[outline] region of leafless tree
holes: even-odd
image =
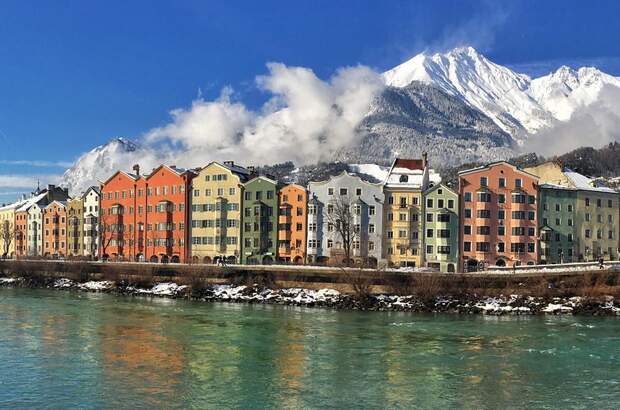
[[[356,227],[354,205],[349,196],[344,195],[334,199],[327,204],[327,208],[325,213],[327,222],[331,227],[341,242],[344,255],[344,264],[350,267],[352,260],[352,250],[354,242],[360,238],[360,230]]]
[[[2,246],[3,252],[1,256],[5,259],[7,257],[12,243],[15,236],[15,227],[12,222],[7,220],[8,221],[4,221],[0,227],[0,239],[2,242]]]

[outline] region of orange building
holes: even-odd
[[[522,170],[504,161],[500,161],[476,168],[459,172],[460,221],[462,268],[466,271],[473,271],[482,263],[486,265],[511,266],[515,264],[535,264],[537,260],[537,189],[538,177]]]
[[[278,259],[283,262],[291,262],[298,264],[306,262],[307,222],[307,200],[308,196],[305,188],[295,184],[289,184],[280,189],[279,194],[278,241]]]
[[[101,185],[101,237],[100,256],[113,259],[158,262],[185,262],[189,256],[189,232],[187,228],[189,196],[191,180],[195,175],[194,171],[181,169],[171,166],[161,165],[146,176],[140,176],[138,166],[134,167],[135,174],[119,171]]]
[[[66,202],[56,200],[47,205],[43,210],[43,255],[46,257],[64,257],[67,251],[66,224]]]
[[[15,228],[15,255],[18,257],[23,257],[27,255],[28,223],[28,214],[27,210],[22,210],[18,209],[15,213],[15,220],[14,224]]]

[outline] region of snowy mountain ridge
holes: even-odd
[[[620,78],[606,74],[593,67],[583,67],[575,70],[565,66],[561,67],[554,73],[534,79],[525,74],[518,73],[507,67],[494,63],[471,47],[462,47],[443,53],[428,54],[422,53],[392,69],[382,73],[387,86],[404,87],[415,81],[431,84],[454,96],[458,97],[490,118],[502,129],[512,135],[515,140],[521,144],[527,139],[528,135],[553,126],[559,121],[567,121],[577,109],[590,105],[596,101],[601,90],[605,85],[620,87]]]

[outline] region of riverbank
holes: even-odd
[[[178,284],[173,282],[161,282],[146,286],[141,286],[124,282],[104,281],[91,281],[81,282],[66,278],[44,278],[0,277],[0,287],[44,288],[69,291],[86,292],[101,292],[119,295],[135,296],[179,298],[208,302],[221,302],[287,305],[345,310],[475,314],[498,315],[528,315],[551,314],[598,315],[620,316],[620,299],[605,295],[561,297],[555,296],[530,296],[517,294],[486,296],[481,294],[424,296],[418,295],[371,294],[360,292],[356,294],[346,294],[334,289],[279,288],[275,289],[255,284],[248,285],[220,284],[195,286]]]

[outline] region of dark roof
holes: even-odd
[[[409,159],[397,158],[394,163],[394,167],[405,168],[413,170],[424,170],[424,163],[422,159]]]

